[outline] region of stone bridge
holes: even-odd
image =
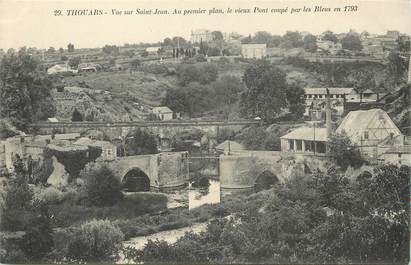
[[[137,181],[139,185],[143,185],[146,187],[137,187],[137,191],[146,191],[151,190],[162,191],[177,188],[186,185],[189,177],[188,160],[188,152],[165,152],[159,154],[118,157],[116,160],[108,162],[109,167],[113,170],[122,183],[125,183],[128,177],[134,177],[140,179]]]
[[[30,127],[42,134],[50,134],[56,131],[59,133],[86,133],[91,130],[98,130],[103,132],[111,139],[127,136],[129,132],[137,128],[147,130],[158,136],[160,138],[166,138],[170,139],[179,133],[188,131],[199,130],[211,138],[214,138],[218,136],[220,129],[225,128],[234,131],[238,131],[247,126],[261,123],[261,121],[251,120],[173,120],[169,121],[145,121],[123,122],[40,122],[35,124],[31,124]]]
[[[242,151],[220,156],[220,184],[222,189],[252,189],[256,187],[271,185],[278,182],[282,183],[291,176],[304,174],[317,168],[324,169],[326,161],[324,157],[291,155],[286,155],[278,151]]]

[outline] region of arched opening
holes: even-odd
[[[141,170],[137,168],[130,170],[124,177],[122,181],[122,188],[127,191],[137,192],[146,191],[150,191],[150,180],[148,176]]]
[[[276,175],[271,172],[267,170],[263,172],[257,177],[257,178],[255,182],[254,188],[256,192],[263,190],[269,189],[274,185],[278,183],[279,181]]]

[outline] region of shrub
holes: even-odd
[[[86,189],[88,201],[94,205],[100,206],[109,205],[113,205],[122,198],[121,187],[120,181],[109,168],[105,164],[103,166],[91,169],[91,171],[81,173],[86,180]]]
[[[111,261],[113,262],[117,260],[122,241],[124,240],[124,236],[120,229],[107,220],[96,220],[94,219],[82,225],[78,231],[74,233],[74,237],[68,245],[68,256],[77,261],[98,262],[105,261],[103,262]]]
[[[52,186],[45,188],[41,188],[39,191],[34,194],[34,198],[48,204],[56,204],[62,201],[63,199],[63,193],[59,190],[56,188]]]

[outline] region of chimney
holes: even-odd
[[[326,128],[327,138],[329,139],[331,135],[332,130],[331,125],[331,103],[329,90],[330,89],[326,88],[327,95],[326,96]]]

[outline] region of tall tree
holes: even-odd
[[[287,86],[286,81],[286,76],[284,72],[267,61],[263,60],[259,60],[248,66],[244,74],[243,79],[247,89],[242,95],[241,102],[241,109],[243,114],[250,117],[254,117],[258,116],[269,122],[274,120],[280,112],[282,107],[286,106],[285,94],[285,90]]]
[[[287,31],[285,35],[283,37],[283,43],[282,45],[286,48],[293,48],[302,47],[303,45],[303,41],[301,33],[297,31]]]
[[[68,47],[68,52],[71,52],[69,53],[74,52],[74,44],[70,43],[66,46]]]
[[[210,34],[212,34],[212,37],[213,41],[223,41],[224,37],[221,31],[214,31]]]
[[[304,44],[304,49],[307,51],[312,52],[316,52],[317,48],[317,39],[314,35],[310,34],[304,36],[303,40]]]
[[[337,37],[333,32],[328,30],[328,31],[323,32],[322,35],[322,40],[328,41],[332,41],[332,42],[336,43],[338,42],[338,38]]]
[[[137,129],[129,134],[126,138],[126,151],[127,155],[135,155],[154,154],[158,152],[157,147],[156,137],[154,136],[155,135],[144,130]]]
[[[353,51],[361,51],[362,49],[362,44],[360,38],[358,34],[350,33],[352,34],[348,34],[341,40],[342,48],[345,49]]]
[[[0,65],[0,116],[10,119],[17,128],[25,130],[30,123],[39,120],[43,120],[54,115],[55,111],[51,95],[52,83],[44,72],[40,72],[38,62],[31,55],[27,53],[25,49],[21,49],[17,54],[13,51],[8,51],[6,55],[2,58]]]
[[[286,96],[290,112],[294,115],[295,118],[300,118],[303,116],[305,109],[304,91],[300,86],[294,85],[292,85],[287,88],[286,92]]]

